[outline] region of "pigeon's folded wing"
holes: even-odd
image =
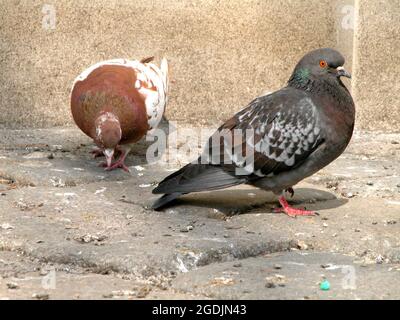
[[[209,140],[203,155],[210,164],[219,166],[234,175],[247,175],[251,179],[273,175],[283,171],[291,170],[299,165],[324,141],[319,123],[319,118],[317,110],[312,100],[305,95],[299,99],[297,91],[293,92],[289,89],[283,89],[271,95],[260,97],[254,100],[245,108],[221,126]]]

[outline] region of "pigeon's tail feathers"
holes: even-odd
[[[154,194],[162,194],[185,193],[205,191],[221,189],[245,183],[247,181],[245,177],[237,177],[228,173],[220,167],[207,164],[188,164],[183,168],[164,179],[153,191]]]
[[[171,202],[182,195],[182,193],[174,193],[170,194],[166,194],[161,197],[155,201],[153,205],[152,204],[152,209],[156,210],[160,210],[161,209],[169,203]]]
[[[154,56],[149,56],[151,57],[146,57],[140,60],[140,62],[144,64],[145,63],[149,63],[153,61],[154,60]]]

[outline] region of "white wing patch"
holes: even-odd
[[[157,127],[161,120],[164,113],[167,102],[168,82],[168,64],[166,58],[162,59],[160,68],[151,63],[141,64],[145,67],[139,70],[137,77],[144,85],[137,89],[145,98],[145,103],[148,117],[149,133]],[[153,85],[157,90],[148,89],[148,87],[152,87]]]

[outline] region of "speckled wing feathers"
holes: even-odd
[[[249,164],[238,159],[243,159],[248,151],[253,152],[254,158],[253,176],[263,177],[293,168],[300,164],[323,140],[318,122],[318,112],[312,100],[305,95],[301,99],[290,89],[284,89],[274,94],[261,97],[254,100],[244,109],[238,113],[217,130],[217,134],[225,130],[242,132],[242,148],[238,150],[244,153],[238,155],[231,149],[233,164],[237,167],[245,167]],[[253,140],[246,136],[246,130],[253,133]],[[206,151],[216,150],[215,146],[210,149],[211,137]],[[232,171],[232,166],[225,166],[227,170]],[[220,151],[227,146],[220,145]]]

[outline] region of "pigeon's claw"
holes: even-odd
[[[290,206],[287,201],[282,195],[279,199],[279,201],[282,207],[280,208],[276,208],[275,207],[274,212],[279,213],[284,213],[291,217],[304,216],[311,216],[318,215],[318,213],[313,211],[310,211],[302,209],[297,209]]]
[[[115,169],[120,168],[127,172],[130,172],[129,168],[124,164],[124,161],[121,161],[119,160],[117,161],[109,166],[108,166],[106,162],[102,162],[97,166],[106,168],[103,170],[107,171],[111,171]]]
[[[110,165],[105,164],[107,163],[102,163],[102,164],[105,168],[106,171],[110,171],[115,169],[120,168],[127,172],[130,172],[129,168],[124,163],[127,156],[130,150],[131,149],[127,148],[118,147],[118,151],[122,153],[121,154],[118,160],[112,164]]]
[[[290,188],[285,189],[285,192],[288,192],[291,196],[292,199],[294,195],[294,191],[292,187],[288,187]]]
[[[105,168],[105,171],[111,171],[115,169],[120,168],[124,170],[126,172],[130,172],[129,168],[122,162],[118,161],[116,162],[110,166]]]

